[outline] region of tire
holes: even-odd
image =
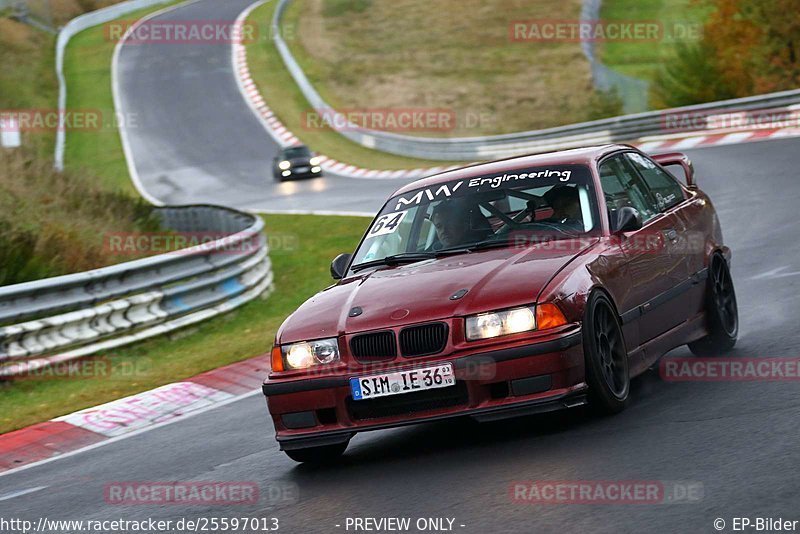
[[[338,444],[283,451],[293,460],[302,463],[325,464],[333,463],[338,460],[348,447],[349,442]]]
[[[627,404],[630,388],[630,381],[628,356],[624,338],[617,313],[609,298],[600,292],[594,292],[587,303],[584,320],[583,335],[583,342],[585,359],[586,381],[589,387],[589,405],[595,412],[605,415],[615,414],[624,410]]]
[[[718,356],[731,350],[737,342],[739,325],[738,316],[738,307],[732,278],[726,260],[719,254],[715,254],[712,259],[707,282],[705,307],[708,331],[708,335],[688,345],[693,354],[700,356]]]

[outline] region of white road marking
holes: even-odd
[[[17,491],[4,495],[0,495],[0,501],[9,500],[21,496],[36,492],[48,487],[50,486],[41,486]]]
[[[752,280],[769,279],[782,278],[796,276],[800,275],[800,271],[784,272],[790,266],[782,266],[763,273],[757,275],[750,278]]]
[[[179,417],[125,434],[115,437],[72,451],[53,457],[28,464],[9,470],[0,473],[0,479],[4,476],[12,474],[45,464],[63,459],[114,443],[125,439],[188,419],[220,407],[240,401],[255,395],[263,394],[260,388],[252,391],[194,411]]]

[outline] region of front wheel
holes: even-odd
[[[589,400],[592,408],[602,414],[615,414],[620,412],[626,407],[630,388],[629,367],[627,351],[620,323],[613,305],[604,294],[597,292],[592,294],[587,304],[584,321],[583,337],[586,371],[586,380],[589,387]]]
[[[348,446],[348,442],[338,444],[283,451],[293,460],[302,463],[306,463],[325,464],[332,463],[339,459]]]
[[[690,349],[696,356],[718,356],[730,350],[735,346],[738,336],[738,307],[732,279],[727,263],[720,254],[715,254],[712,259],[711,265],[707,282],[706,297],[706,312],[708,335],[689,344]]]

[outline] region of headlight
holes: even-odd
[[[313,166],[319,166],[322,162],[322,158],[318,156],[317,156],[310,158],[310,165]]]
[[[318,365],[329,364],[340,360],[337,338],[330,338],[321,340],[296,343],[283,346],[281,348],[283,359],[289,369],[303,369]]]
[[[466,318],[466,338],[471,341],[536,330],[536,321],[534,307],[524,307],[475,315]]]
[[[281,161],[279,164],[279,168],[283,170],[287,170],[290,169],[291,165],[292,164],[288,161]]]

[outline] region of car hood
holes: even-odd
[[[522,249],[514,247],[487,250],[433,259],[396,267],[382,267],[345,280],[319,293],[302,304],[284,323],[278,333],[278,342],[283,343],[330,337],[364,331],[422,322],[534,303],[551,278],[578,255],[598,241],[593,238],[557,241],[561,246],[538,245]],[[460,290],[468,290],[462,298],[450,299]],[[360,308],[360,314],[350,312],[356,307]]]

